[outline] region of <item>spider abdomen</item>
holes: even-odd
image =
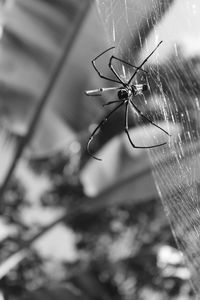
[[[119,100],[126,100],[128,97],[128,93],[126,89],[120,89],[118,92],[118,96]]]

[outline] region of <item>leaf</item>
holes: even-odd
[[[69,0],[67,1],[50,1],[40,0],[32,1],[21,0],[13,2],[11,6],[4,10],[4,20],[3,35],[1,39],[0,48],[1,53],[0,58],[0,96],[2,96],[2,100],[0,104],[0,110],[6,109],[7,117],[10,128],[16,132],[15,124],[21,122],[26,129],[40,100],[44,92],[47,87],[53,71],[58,62],[64,48],[68,43],[67,56],[80,27],[81,21],[89,7],[90,0],[82,2]],[[56,129],[59,133],[59,125],[63,122],[59,121]],[[66,136],[69,131],[66,127]],[[54,120],[57,117],[55,113]]]

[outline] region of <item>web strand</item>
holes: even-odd
[[[144,102],[139,98],[140,108],[155,124],[160,121],[165,122],[167,131],[172,128],[172,136],[166,146],[161,149],[153,149],[148,151],[153,168],[153,174],[158,191],[168,217],[179,248],[183,252],[191,272],[191,280],[197,293],[200,294],[199,280],[200,276],[200,211],[199,203],[200,183],[200,81],[200,55],[185,55],[184,47],[177,47],[186,36],[184,32],[188,31],[191,36],[199,35],[197,26],[200,10],[200,4],[194,0],[190,2],[186,1],[150,1],[148,6],[141,5],[142,1],[130,1],[126,0],[118,1],[98,0],[97,3],[100,14],[110,38],[111,44],[115,44],[117,52],[121,58],[121,62],[127,61],[136,66],[141,66],[139,62],[147,56],[160,40],[163,40],[163,44],[153,55],[144,70],[151,74],[147,77],[139,72],[136,81],[140,82],[144,77],[148,82],[151,93],[143,98]],[[127,78],[131,78],[129,69],[124,64],[121,73],[124,77],[124,69],[126,70]],[[195,49],[195,37],[194,46],[186,44],[186,48]],[[149,136],[147,128],[143,136]],[[169,12],[168,19],[164,17],[166,12]],[[175,20],[177,25],[177,33],[175,29]],[[174,11],[170,18],[170,10]],[[158,137],[155,136],[155,144]],[[113,30],[115,34],[113,39]]]

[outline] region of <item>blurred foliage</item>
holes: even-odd
[[[47,283],[47,276],[44,270],[44,258],[41,258],[39,254],[33,250],[28,252],[29,254],[26,259],[21,262],[15,269],[9,272],[8,276],[3,277],[0,281],[0,285],[5,298],[6,299],[13,299],[11,300],[20,299],[29,291],[37,288]]]
[[[184,267],[183,263],[178,262],[173,264],[169,261],[162,266],[159,262],[159,253],[163,246],[168,246],[178,252],[167,220],[162,207],[158,199],[152,199],[145,202],[133,204],[123,204],[124,198],[118,206],[92,211],[82,211],[78,208],[82,203],[84,195],[79,180],[71,182],[71,177],[64,172],[60,172],[62,156],[50,160],[46,164],[51,171],[50,177],[53,185],[52,191],[46,194],[41,200],[41,206],[59,206],[67,209],[66,226],[73,229],[77,237],[77,247],[80,255],[78,260],[74,262],[63,262],[64,272],[63,279],[58,283],[56,279],[45,272],[45,261],[34,249],[18,267],[1,280],[1,286],[7,299],[18,299],[25,295],[25,299],[64,299],[64,295],[70,299],[122,299],[126,300],[133,299],[149,299],[150,294],[152,299],[178,299],[182,296],[186,299],[193,299],[193,294],[188,281],[180,276],[178,270]],[[23,189],[17,181],[4,196],[13,194],[17,197],[9,202],[4,201],[2,212],[9,211],[17,224],[18,209],[15,208],[20,198],[22,203],[26,203]],[[12,241],[16,248],[20,243],[19,238],[23,239],[23,234],[19,235],[20,230]],[[65,170],[70,164],[70,158],[66,164],[66,157],[63,163]],[[173,265],[173,272],[169,273],[164,272]],[[49,282],[55,286],[54,288],[50,287]],[[48,173],[44,166],[44,173]],[[11,253],[15,249],[13,245]],[[73,198],[75,202],[73,207]],[[34,168],[37,168],[35,163]],[[9,252],[7,247],[6,252]]]
[[[23,206],[27,206],[29,204],[28,203],[25,199],[25,192],[24,188],[20,182],[17,179],[10,181],[7,191],[5,193],[0,206],[0,214],[4,216],[9,223],[18,223],[20,210]],[[15,214],[13,214],[13,211],[15,211]]]
[[[25,240],[30,237],[30,233],[32,230],[27,224],[23,222],[21,215],[22,210],[30,206],[30,204],[26,198],[26,193],[24,188],[21,183],[17,179],[13,179],[9,184],[7,189],[1,202],[0,211],[0,216],[2,221],[4,222],[8,229],[8,235],[1,239],[0,244],[0,261],[2,265],[11,255],[19,251]],[[5,299],[19,299],[26,290],[30,288],[37,287],[39,283],[43,283],[45,276],[42,270],[43,266],[43,259],[40,258],[40,255],[31,249],[26,259],[21,262],[16,268],[10,271],[8,275],[3,277],[0,281],[0,286],[3,293],[4,293]]]
[[[85,265],[87,259],[87,268],[94,268],[98,275],[106,283],[111,282],[122,299],[150,299],[141,297],[144,291],[149,289],[160,294],[160,299],[171,299],[173,296],[178,298],[182,292],[186,289],[188,293],[188,298],[191,290],[188,282],[173,274],[164,277],[162,268],[159,267],[158,261],[159,251],[163,246],[167,245],[173,248],[176,246],[170,230],[169,225],[165,217],[161,206],[155,198],[144,203],[126,206],[121,205],[110,210],[105,209],[97,213],[85,214],[77,216],[70,224],[75,231],[79,233],[79,238],[77,245],[81,253]],[[176,265],[177,269],[181,266]]]

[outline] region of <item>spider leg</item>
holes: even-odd
[[[125,105],[126,105],[125,112],[125,131],[127,135],[129,141],[133,148],[140,149],[144,149],[155,148],[166,144],[166,142],[150,146],[136,146],[133,142],[131,138],[129,133],[128,120],[128,108],[129,102],[127,101]]]
[[[131,64],[130,63],[123,60],[113,55],[112,54],[112,59],[115,59],[123,63],[136,69],[139,68]],[[145,70],[141,68],[140,70],[148,74],[149,73]]]
[[[137,147],[133,142],[131,138],[129,133],[128,118],[128,111],[129,103],[128,100],[125,104],[125,129],[124,129],[126,134],[127,134],[128,139],[133,148],[147,148],[145,147]]]
[[[96,133],[108,120],[113,113],[121,107],[124,103],[125,102],[122,102],[117,106],[110,112],[106,115],[106,116],[99,124],[94,130],[91,135],[88,141],[87,146],[87,151],[90,156],[97,160],[101,161],[102,159],[96,157],[91,153],[90,148],[90,144],[94,137]]]
[[[128,82],[129,85],[130,83],[137,73],[147,61],[153,54],[157,49],[163,41],[160,41],[159,43],[154,49],[144,60],[136,69],[132,76],[131,77]]]
[[[138,69],[139,68],[135,66],[121,59],[116,57],[117,56],[112,55],[110,58],[109,63],[109,67],[110,69],[119,80],[124,86],[128,85],[122,81],[122,80],[114,68],[113,63],[112,65],[112,60],[115,59],[134,68],[135,68],[138,72],[137,68]],[[139,69],[142,71],[148,74],[148,72],[140,68]]]
[[[108,48],[108,49],[104,51],[92,60],[92,64],[95,70],[100,77],[104,79],[108,80],[112,82],[120,83],[121,85],[122,81],[121,80],[117,80],[107,77],[102,74],[101,73],[98,69],[95,62],[96,62],[96,60],[102,56],[104,54],[112,49],[116,48],[115,47],[112,47]],[[123,84],[124,86],[124,83]]]
[[[104,104],[103,103],[103,107],[111,104],[121,102],[123,100],[118,100],[114,101],[110,101]]]
[[[150,123],[156,127],[161,130],[168,135],[171,136],[168,132],[152,121],[141,112],[133,102],[134,101],[130,100],[131,103],[134,108],[139,114],[142,118],[146,120]]]
[[[109,67],[110,69],[118,79],[124,87],[125,86],[127,85],[122,81],[122,80],[114,68],[112,64],[112,59],[113,61],[114,56],[111,56],[109,62]]]

